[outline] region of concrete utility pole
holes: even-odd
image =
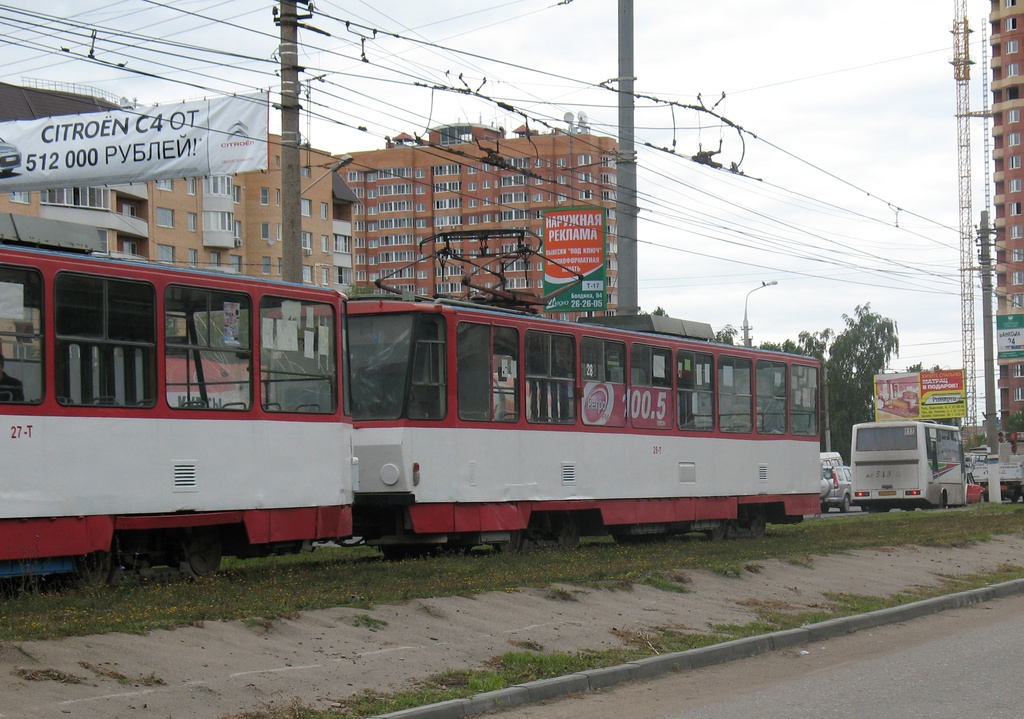
[[[979,228],[980,262],[982,297],[984,375],[985,397],[984,427],[989,447],[997,434],[996,418],[997,420],[995,377],[995,361],[992,302],[993,297],[991,247],[991,239],[989,224],[989,214],[987,210],[981,212],[981,219]]]
[[[309,0],[281,0],[280,5],[280,14],[277,20],[280,27],[281,123],[281,163],[282,281],[302,284],[302,261],[300,199],[301,188],[299,147],[301,142],[300,131],[299,78],[297,35],[298,19],[296,7],[297,1],[307,5]]]
[[[635,148],[634,95],[634,47],[633,0],[618,0],[618,24],[619,154],[617,164],[617,199],[616,206],[618,249],[618,315],[635,315],[639,313],[638,290],[637,228],[637,157]]]

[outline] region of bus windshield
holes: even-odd
[[[856,445],[856,451],[878,451],[915,450],[917,446],[917,426],[874,426],[872,427],[862,427],[857,430]]]

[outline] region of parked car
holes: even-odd
[[[826,513],[833,507],[838,507],[843,514],[849,512],[852,501],[852,474],[849,466],[822,466],[821,493],[821,512]]]
[[[986,486],[977,482],[969,478],[967,486],[967,500],[968,504],[975,503],[987,500],[988,491]]]
[[[21,166],[21,154],[17,147],[5,141],[0,136],[0,176],[11,174],[16,169]]]

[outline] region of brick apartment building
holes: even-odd
[[[1024,313],[1024,190],[1024,169],[1022,165],[1024,124],[1020,121],[1024,101],[1024,0],[991,0],[990,21],[991,27],[992,69],[993,151],[995,194],[994,198],[995,226],[997,315]],[[1024,360],[999,360],[998,386],[1001,422],[1004,427],[1008,416],[1024,409]]]
[[[404,134],[387,141],[383,149],[355,153],[347,167],[332,173],[339,156],[311,148],[301,149],[301,226],[304,255],[302,281],[349,291],[370,291],[374,281],[419,259],[419,242],[438,233],[453,230],[524,230],[541,237],[544,209],[603,206],[608,212],[606,265],[608,307],[614,308],[617,298],[615,198],[617,141],[593,134],[585,124],[539,134],[520,127],[509,136],[500,128],[465,123],[436,127],[421,141]],[[108,255],[277,279],[281,277],[281,228],[280,137],[268,137],[268,171],[200,178],[196,177],[99,187],[72,187],[39,191],[11,192],[0,195],[0,211],[63,220],[96,228]],[[0,83],[0,121],[120,109],[119,99],[79,87],[21,87]],[[396,281],[400,289],[429,297],[462,292],[460,267],[425,260]],[[511,278],[514,288],[542,294],[543,262],[537,259]]]
[[[71,187],[38,191],[11,192],[0,195],[0,212],[55,219],[96,228],[103,248],[112,257],[150,261],[277,279],[281,277],[281,228],[280,137],[268,137],[268,170],[202,178],[197,177],[95,187]],[[303,281],[348,290],[352,280],[350,216],[354,198],[339,176],[330,170],[338,159],[327,152],[305,147],[301,151],[301,227],[304,252]],[[71,86],[21,87],[0,83],[0,121],[26,119],[120,109],[117,99],[86,88]]]
[[[431,129],[423,142],[404,134],[388,140],[384,149],[353,153],[353,162],[342,172],[356,199],[352,215],[353,265],[356,285],[369,283],[400,270],[407,273],[388,282],[398,289],[428,296],[462,293],[462,268],[429,260],[407,267],[417,256],[421,240],[448,231],[523,230],[542,237],[543,210],[576,207],[602,207],[608,210],[606,261],[608,306],[613,309],[617,300],[615,209],[617,141],[592,134],[586,126],[536,135],[523,126],[507,137],[503,129],[465,122]],[[542,294],[543,262],[538,260],[520,268],[521,274],[510,279],[515,289]]]

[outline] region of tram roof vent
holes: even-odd
[[[709,341],[714,340],[715,334],[710,324],[702,322],[687,320],[660,315],[618,315],[610,316],[581,317],[578,321],[582,323],[594,324],[628,330],[678,336]]]

